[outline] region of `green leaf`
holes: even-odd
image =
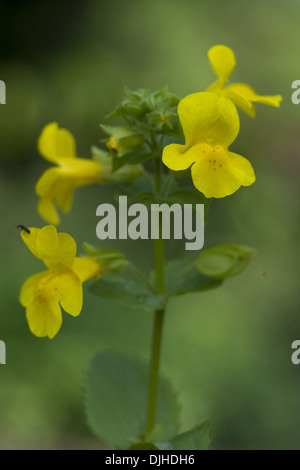
[[[209,433],[210,434],[208,421],[204,421],[204,422],[188,431],[178,435],[173,438],[168,442],[154,442],[158,449],[163,450],[207,450],[211,442]]]
[[[115,195],[115,199],[118,203],[120,196],[126,195],[128,204],[138,202],[142,202],[146,201],[153,196],[153,188],[150,183],[149,180],[144,177],[140,177],[129,184],[122,185],[116,190]]]
[[[92,158],[102,164],[103,163],[109,164],[111,161],[111,154],[106,150],[104,150],[94,145],[91,148]]]
[[[88,422],[95,435],[117,448],[124,449],[143,440],[145,435],[146,425],[147,404],[149,373],[149,363],[127,352],[112,350],[105,350],[95,356],[87,372],[85,402]],[[160,375],[158,389],[156,419],[157,427],[160,431],[154,438],[163,441],[168,440],[178,432],[179,424],[179,408],[176,395],[168,380]]]
[[[181,188],[177,188],[171,192],[166,196],[164,201],[170,205],[174,203],[178,203],[182,205],[187,204],[192,204],[195,211],[196,209],[196,204],[204,204],[204,218],[206,222],[210,205],[212,200],[205,197],[205,196],[194,188],[189,188],[183,187]]]
[[[103,298],[108,299],[128,307],[149,310],[156,310],[164,307],[164,299],[150,290],[146,285],[131,279],[115,275],[113,278],[101,279],[90,286],[89,290],[93,293]]]
[[[135,444],[133,444],[127,449],[132,450],[159,450],[159,447],[158,447],[154,444],[150,442],[139,442]]]
[[[125,165],[130,164],[130,165],[137,164],[153,159],[158,157],[152,153],[147,152],[144,148],[142,148],[138,149],[138,150],[127,153],[121,157],[117,156],[113,156],[113,171],[117,171],[117,170]]]
[[[133,136],[140,136],[137,132],[128,126],[111,126],[100,124],[100,127],[103,132],[110,136],[115,136],[117,140],[121,140],[121,139]]]
[[[114,162],[118,160],[122,160],[122,158],[117,157],[114,152],[109,152],[99,148],[94,145],[91,150],[93,159],[99,163],[102,168],[106,170],[101,177],[101,183],[122,183],[129,182],[136,179],[141,175],[142,171],[141,166],[132,164],[128,165],[124,164],[120,165],[112,172],[111,170],[114,165]]]
[[[183,294],[203,291],[218,287],[221,285],[222,281],[210,278],[198,271],[194,260],[186,259],[182,259],[167,264],[165,272],[166,276],[166,289],[169,296],[183,295]]]
[[[256,253],[256,250],[248,246],[232,244],[223,244],[221,245],[215,246],[204,251],[199,254],[196,265],[199,272],[214,279],[222,280],[223,279],[235,276],[242,272],[248,265],[252,255]]]
[[[163,89],[152,92],[146,89],[139,89],[135,91],[126,90],[126,95],[121,104],[108,116],[109,118],[122,116],[126,118],[127,124],[129,123],[132,127],[139,131],[144,130],[154,133],[166,135],[170,133],[177,135],[179,132],[181,136],[179,119],[177,113],[177,107],[179,100],[178,96],[171,94],[165,86]]]

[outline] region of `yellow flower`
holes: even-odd
[[[218,80],[208,87],[206,91],[215,93],[220,96],[224,96],[232,100],[235,105],[239,107],[245,112],[252,117],[255,117],[255,107],[252,103],[260,103],[275,107],[279,107],[282,99],[281,95],[269,96],[262,96],[257,94],[249,85],[242,83],[236,83],[226,87],[226,83],[232,72],[236,64],[236,61],[234,53],[229,47],[222,45],[215,45],[208,52],[208,57],[211,65],[218,78]]]
[[[38,150],[43,157],[53,163],[57,164],[57,166],[46,170],[38,181],[36,187],[36,192],[40,199],[38,205],[38,213],[48,222],[55,225],[59,224],[59,217],[55,207],[55,203],[63,212],[69,212],[72,203],[74,190],[79,187],[95,183],[99,181],[111,171],[111,165],[106,165],[100,166],[98,162],[92,160],[76,158],[75,142],[71,133],[65,129],[59,129],[57,123],[50,123],[44,127],[38,141]]]
[[[185,145],[171,144],[165,147],[163,151],[163,161],[166,166],[174,171],[185,170],[191,166],[191,173],[194,185],[200,191],[208,198],[212,197],[219,198],[232,194],[239,189],[241,185],[246,186],[251,185],[255,180],[253,168],[247,159],[228,150],[229,145],[235,140],[239,131],[239,118],[236,108],[230,100],[224,97],[219,97],[212,93],[202,92],[189,95],[180,101],[178,108],[178,113],[185,137]]]
[[[22,238],[29,249],[36,257],[42,260],[48,269],[32,276],[25,281],[20,292],[20,302],[26,309],[26,316],[31,332],[37,336],[53,338],[59,330],[62,323],[62,314],[61,309],[73,316],[78,316],[81,312],[83,300],[82,287],[83,282],[96,276],[102,270],[99,264],[94,258],[84,257],[76,257],[76,244],[73,238],[65,233],[57,233],[55,226],[46,226],[42,229],[32,228],[20,231]]]

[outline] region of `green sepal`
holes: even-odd
[[[139,89],[135,91],[125,90],[125,97],[122,102],[107,118],[118,117],[123,117],[131,124],[133,128],[164,135],[170,135],[175,136],[179,133],[182,138],[182,133],[177,112],[177,108],[179,101],[179,97],[168,91],[167,86],[159,90],[152,92],[146,89]]]
[[[85,253],[94,258],[98,261],[101,266],[102,270],[101,271],[101,275],[104,276],[111,274],[116,273],[124,269],[128,266],[128,261],[126,257],[120,252],[116,250],[104,249],[100,249],[89,244],[84,241],[83,246]]]
[[[131,182],[137,178],[142,174],[142,169],[141,165],[137,164],[128,164],[121,165],[116,169],[113,168],[114,162],[114,158],[117,158],[117,160],[121,161],[123,160],[118,158],[111,152],[109,152],[95,146],[92,146],[91,151],[93,159],[98,162],[101,167],[107,171],[105,172],[103,171],[101,175],[101,183],[111,183],[111,184]]]
[[[127,153],[122,155],[122,158],[118,157],[120,156],[113,155],[113,171],[117,171],[118,169],[123,167],[125,165],[133,165],[142,163],[158,157],[158,155],[156,154],[150,153],[146,149],[142,147],[142,148],[132,151],[127,152]]]
[[[109,140],[105,139],[106,144],[109,150],[116,154],[119,157],[121,157],[127,153],[132,151],[142,145],[144,141],[144,136],[136,131],[130,127],[126,126],[109,126],[101,124],[100,123],[100,127],[107,135],[111,136]]]

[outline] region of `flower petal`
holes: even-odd
[[[222,45],[214,45],[208,52],[208,56],[211,66],[223,85],[225,84],[232,72],[236,64],[235,56],[233,52],[229,47]]]
[[[29,277],[22,285],[19,297],[20,303],[25,307],[29,305],[33,300],[35,297],[36,291],[39,283],[41,279],[45,277],[47,275],[48,271],[45,271],[38,273]]]
[[[235,105],[236,106],[240,108],[247,114],[251,117],[254,118],[256,114],[256,112],[255,107],[251,101],[240,94],[234,91],[234,85],[228,87],[223,90],[223,96],[224,96],[232,100],[232,101]]]
[[[90,159],[77,158],[75,159],[66,159],[60,163],[63,174],[65,180],[72,180],[76,182],[76,186],[81,186],[87,184],[91,184],[100,180],[102,169],[99,163],[95,161]]]
[[[46,159],[52,162],[56,163],[61,160],[67,158],[72,158],[76,157],[75,141],[71,133],[66,129],[59,129],[57,123],[53,122],[45,126],[42,131],[38,140],[38,150],[41,155]]]
[[[47,195],[42,197],[41,197],[38,203],[37,209],[39,214],[44,220],[53,225],[58,225],[60,221],[60,219],[57,211],[53,202],[53,197]]]
[[[181,100],[178,106],[178,112],[186,140],[185,145],[189,147],[198,143],[206,143],[210,145],[220,145],[226,148],[234,141],[238,134],[239,130],[239,118],[235,105],[227,98],[223,97],[219,97],[213,93],[205,92],[202,92],[189,95]]]
[[[220,149],[211,156],[206,156],[193,165],[191,171],[194,184],[196,188],[200,191],[208,198],[219,198],[227,196],[233,193],[239,189],[241,185],[250,185],[255,181],[255,177],[253,169],[249,161],[239,155]]]
[[[72,204],[74,190],[78,187],[94,183],[100,181],[101,167],[96,161],[85,159],[72,159],[68,158],[59,162],[60,166],[46,170],[36,184],[36,192],[41,198],[38,204],[38,213],[48,222],[55,225],[59,224],[59,217],[55,207],[54,202],[63,212],[68,212]]]
[[[56,269],[61,266],[72,268],[77,249],[75,240],[67,233],[57,233],[56,228],[52,225],[41,228],[37,240],[37,247],[40,257],[48,268],[52,269]]]
[[[282,95],[267,96],[259,95],[248,85],[243,83],[237,83],[231,85],[227,87],[227,90],[231,91],[239,95],[246,100],[253,102],[256,102],[264,104],[275,107],[279,107],[282,100]]]
[[[96,276],[101,272],[101,267],[99,263],[93,258],[89,257],[76,257],[74,261],[73,268],[73,270],[77,275],[80,279],[82,283]]]
[[[82,309],[83,300],[82,285],[81,281],[77,275],[71,271],[67,271],[69,272],[62,273],[55,278],[55,283],[57,283],[58,289],[60,296],[59,301],[61,306],[64,310],[66,312],[73,316],[78,316]]]
[[[27,307],[26,312],[26,316],[28,323],[30,331],[35,335],[39,337],[43,337],[48,336],[49,338],[53,338],[56,335],[60,328],[62,323],[62,316],[61,309],[57,301],[48,301],[45,299],[39,299],[37,296]]]
[[[193,147],[188,151],[186,145],[174,144],[170,144],[163,149],[162,160],[165,165],[172,170],[178,171],[180,170],[184,170],[190,167],[195,161],[194,155],[192,151]]]
[[[40,259],[41,259],[41,257],[38,250],[37,244],[37,240],[40,229],[32,227],[29,228],[29,233],[24,230],[21,230],[21,237],[24,242],[29,249],[33,254],[35,256]]]
[[[56,193],[55,196],[55,201],[58,207],[65,213],[69,212],[72,205],[74,193],[74,186],[66,181],[59,189]]]
[[[238,154],[231,152],[229,152],[230,161],[233,166],[234,166],[236,170],[239,170],[242,178],[242,183],[240,183],[244,186],[248,186],[254,183],[256,179],[254,171],[252,166],[248,160],[244,157]]]
[[[35,190],[37,195],[41,197],[47,195],[49,195],[52,191],[53,193],[53,188],[54,186],[61,177],[63,177],[63,173],[61,169],[57,167],[52,167],[45,171],[39,179],[36,185]]]

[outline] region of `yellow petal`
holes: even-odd
[[[235,56],[233,52],[229,47],[222,45],[216,45],[211,48],[208,52],[208,57],[211,65],[216,74],[220,80],[222,87],[228,79],[232,72],[236,64]]]
[[[30,331],[35,335],[39,337],[43,337],[48,336],[49,338],[53,338],[56,335],[60,328],[62,323],[62,316],[61,309],[57,301],[48,301],[44,299],[39,299],[37,296],[27,307],[26,312],[26,316],[28,323]]]
[[[239,95],[246,100],[252,102],[256,102],[264,104],[275,107],[279,107],[282,100],[281,95],[267,96],[258,95],[249,85],[242,83],[237,83],[229,86],[227,90],[231,91]]]
[[[66,312],[73,316],[78,316],[81,312],[83,300],[82,285],[81,281],[77,275],[73,272],[69,271],[56,276],[55,280],[60,296],[59,301],[61,306],[64,310]]]
[[[37,195],[43,197],[41,196],[49,195],[53,190],[54,185],[59,181],[59,179],[63,177],[63,173],[61,169],[57,167],[52,167],[44,172],[37,182],[35,189]]]
[[[185,145],[175,144],[170,144],[163,149],[162,160],[165,165],[172,170],[178,171],[180,170],[184,170],[190,167],[195,161],[193,152],[187,151],[187,147]]]
[[[175,144],[171,144],[164,149],[163,154],[163,163],[169,168],[176,171],[180,170],[184,170],[190,167],[194,163],[200,160],[204,156],[212,151],[212,147],[206,144],[199,143],[189,148],[187,146]]]
[[[228,87],[223,90],[223,96],[224,96],[232,100],[232,101],[235,105],[236,106],[240,108],[247,114],[251,117],[254,118],[256,113],[255,107],[251,101],[244,96],[234,91],[234,85]]]
[[[42,218],[53,225],[58,225],[60,220],[59,216],[56,209],[55,204],[65,213],[69,211],[72,204],[76,181],[69,182],[66,176],[61,169],[51,168],[44,173],[38,182],[36,188],[36,192],[40,197],[38,204],[38,211]]]
[[[64,233],[57,233],[56,229],[53,225],[42,227],[37,238],[37,247],[40,258],[44,261],[45,265],[51,269],[56,269],[62,266],[72,268],[77,249],[75,240],[68,234]]]
[[[47,222],[53,225],[58,225],[60,221],[60,219],[57,211],[53,202],[53,198],[52,197],[47,195],[40,198],[37,208],[39,215]]]
[[[69,212],[72,205],[74,193],[74,186],[66,181],[67,182],[64,182],[59,189],[55,194],[55,201],[57,205],[64,213],[68,213]]]
[[[30,227],[29,230],[30,233],[26,232],[25,230],[21,230],[21,235],[22,239],[31,252],[38,258],[41,259],[38,249],[37,244],[37,240],[40,229],[32,227]]]
[[[33,300],[35,297],[36,291],[38,287],[39,282],[47,275],[48,271],[43,271],[28,278],[23,284],[21,288],[19,299],[21,304],[25,307],[29,305]]]
[[[53,122],[45,126],[42,131],[38,140],[38,150],[41,155],[46,159],[50,161],[55,163],[63,159],[68,158],[74,158],[76,155],[75,143],[74,139],[72,135],[68,130],[64,129],[59,129],[57,123]]]
[[[223,97],[219,97],[213,93],[203,92],[189,95],[181,100],[178,106],[178,112],[186,140],[185,145],[189,147],[198,143],[206,143],[210,145],[220,145],[226,148],[234,141],[239,131],[239,118],[235,105],[227,98]]]
[[[63,174],[65,180],[71,180],[76,181],[76,185],[80,186],[93,183],[99,181],[101,176],[102,171],[101,167],[98,162],[90,159],[77,158],[72,160],[68,159],[60,162],[60,164]]]
[[[101,267],[99,263],[93,258],[87,257],[76,257],[74,261],[73,268],[73,270],[77,275],[80,279],[82,283],[96,276],[101,272]]]
[[[55,207],[55,202],[59,208],[65,212],[69,211],[72,203],[74,190],[79,187],[94,183],[100,181],[101,167],[97,162],[85,159],[68,159],[59,162],[60,167],[51,168],[45,171],[38,181],[36,187],[36,192],[40,197],[38,205],[38,212],[46,221],[54,225],[59,224],[59,217]]]
[[[252,184],[255,180],[254,172],[250,162],[243,157],[229,152],[224,149],[220,148],[213,153],[204,157],[192,166],[191,172],[193,181],[196,188],[200,191],[208,198],[219,198],[227,196],[233,193],[239,189],[242,184],[246,186]]]
[[[221,83],[220,80],[218,80],[209,85],[205,91],[208,92],[214,93],[219,96],[222,96],[224,88]]]

